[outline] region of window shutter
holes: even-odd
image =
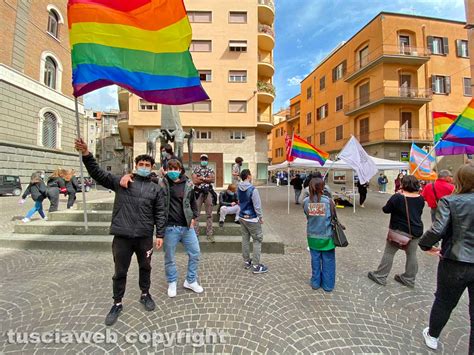
[[[432,88],[432,92],[436,92],[436,77],[437,76],[433,75],[431,77]]]
[[[455,40],[456,50],[456,54],[459,58],[460,57],[462,56],[461,45],[461,40]]]
[[[451,80],[450,76],[446,76],[445,79],[445,83],[446,87],[445,88],[446,94],[450,94],[451,92]]]
[[[328,104],[323,105],[325,106],[325,117],[329,116],[328,115],[328,111],[329,113],[328,108]]]
[[[336,81],[337,71],[337,67],[333,69],[332,72],[332,82],[335,82]]]
[[[443,46],[443,54],[447,55],[449,52],[449,43],[448,38],[444,37],[442,40]]]
[[[342,63],[343,76],[345,76],[347,69],[347,60],[344,60]]]
[[[433,51],[433,38],[432,36],[428,36],[427,39],[428,51],[429,49],[430,55]]]

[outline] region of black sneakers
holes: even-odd
[[[118,305],[114,304],[107,315],[105,321],[105,325],[110,326],[114,324],[117,320],[123,308],[122,304]]]
[[[141,302],[144,306],[145,310],[149,311],[153,311],[155,308],[155,303],[149,293],[145,294],[147,295],[142,295],[140,299],[140,304]]]
[[[219,221],[219,227],[223,228],[222,227],[224,226],[224,222],[223,221]]]

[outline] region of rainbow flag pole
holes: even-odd
[[[84,176],[84,169],[82,159],[82,152],[78,151],[79,160],[80,172],[83,202],[83,207],[84,221],[85,231],[87,234],[88,230],[88,218],[87,213],[86,194]],[[80,122],[78,106],[78,99],[79,98],[75,97],[75,110],[76,122],[77,138],[81,140]]]
[[[412,173],[413,176],[419,169],[422,165],[431,155],[436,148],[442,141],[442,139],[440,139],[431,149],[420,162],[417,166]]]

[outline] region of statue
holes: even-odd
[[[162,105],[161,116],[161,128],[151,131],[147,141],[147,154],[151,155],[156,160],[156,142],[159,138],[161,146],[171,141],[174,143],[174,153],[181,161],[184,154],[184,140],[187,139],[189,160],[188,161],[188,169],[192,169],[192,154],[193,150],[194,128],[188,133],[183,130],[181,123],[177,106]]]

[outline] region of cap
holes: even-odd
[[[209,159],[207,154],[201,154],[200,159],[204,158]]]

